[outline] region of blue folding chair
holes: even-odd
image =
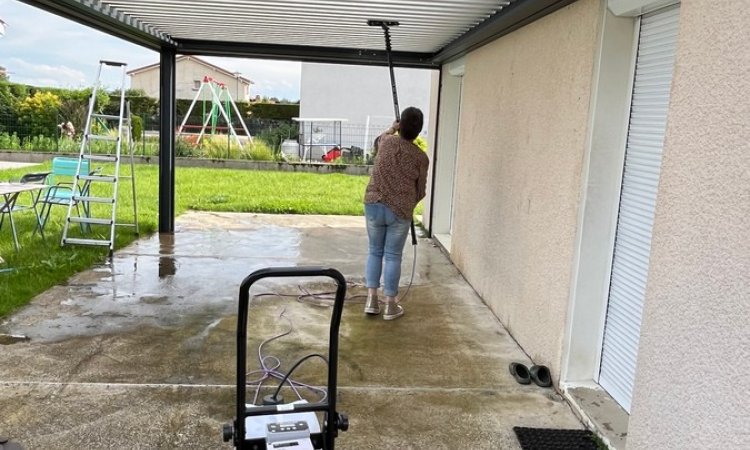
[[[41,214],[42,218],[41,225],[42,229],[46,226],[53,206],[61,206],[68,207],[72,199],[77,215],[82,218],[81,213],[82,211],[85,217],[90,217],[89,203],[78,200],[77,197],[87,197],[90,189],[90,180],[80,184],[75,178],[79,160],[76,158],[57,157],[53,159],[52,170],[48,176],[47,180],[50,185],[46,193],[40,201],[42,204],[42,210]],[[98,173],[101,169],[90,170],[89,160],[82,160],[80,173],[92,175]],[[82,230],[85,230],[82,223]]]

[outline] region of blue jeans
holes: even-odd
[[[369,253],[367,258],[365,275],[367,288],[380,288],[381,272],[383,275],[385,296],[397,296],[400,277],[403,248],[410,228],[410,221],[396,216],[391,209],[380,203],[365,203],[365,210],[366,222],[369,241]],[[385,259],[385,268],[383,274],[383,259]]]

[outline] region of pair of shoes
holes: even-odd
[[[377,294],[373,296],[368,295],[364,310],[365,314],[376,315],[380,313],[380,308]]]
[[[548,387],[552,386],[552,382],[550,370],[545,365],[534,365],[528,368],[523,364],[514,362],[509,365],[509,371],[516,381],[520,384],[528,384],[532,381],[540,387]]]
[[[404,311],[403,307],[396,302],[386,302],[385,305],[383,317],[384,320],[394,320],[404,315]]]

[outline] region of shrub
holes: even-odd
[[[143,119],[139,116],[135,115],[131,115],[131,135],[133,140],[136,141],[142,137],[143,131]]]
[[[294,117],[299,117],[300,104],[281,104],[259,103],[249,104],[248,108],[253,118],[257,118],[283,120],[289,120]]]
[[[21,147],[20,139],[15,132],[12,134],[4,133],[0,133],[0,149],[11,150],[19,150]]]
[[[210,135],[208,136],[204,136],[200,144],[200,156],[202,157],[216,159],[239,159],[240,155],[240,150],[235,140],[227,135]]]
[[[196,146],[192,144],[182,137],[177,137],[175,143],[175,156],[180,157],[187,157],[194,156],[198,150]],[[157,150],[159,145],[157,141],[156,146]]]
[[[23,150],[32,151],[57,151],[57,144],[55,139],[42,135],[28,137],[23,139],[21,147]]]
[[[245,147],[245,153],[249,159],[259,161],[273,161],[275,158],[274,151],[269,147],[267,143],[260,139],[255,138],[252,143],[247,143]]]
[[[267,128],[258,133],[257,137],[261,139],[267,143],[275,154],[278,154],[281,150],[281,145],[284,140],[289,139],[297,139],[299,132],[299,128],[297,123],[282,122],[284,123],[279,123],[274,126]]]
[[[28,127],[29,131],[28,135],[33,136],[41,135],[54,136],[57,132],[57,117],[59,108],[61,104],[60,98],[55,93],[36,91],[33,96],[27,97],[19,103],[20,122]]]

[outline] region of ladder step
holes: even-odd
[[[99,114],[92,114],[92,117],[109,120],[120,120],[120,116],[113,115]]]
[[[118,141],[119,137],[117,136],[103,135],[94,135],[90,134],[86,137],[90,140],[112,141]]]
[[[72,223],[92,224],[95,225],[110,225],[113,223],[111,219],[92,218],[86,217],[73,217],[73,216],[68,219]]]
[[[84,154],[82,158],[94,161],[115,162],[118,160],[118,157],[114,155],[102,155]]]
[[[116,177],[112,176],[85,175],[81,175],[78,179],[86,181],[103,182],[114,183],[117,179]]]
[[[71,238],[63,238],[63,244],[85,245],[106,246],[110,246],[110,241],[106,240],[89,239]]]
[[[73,196],[74,201],[88,202],[106,204],[111,204],[115,203],[115,199],[111,197],[102,197],[82,196]]]

